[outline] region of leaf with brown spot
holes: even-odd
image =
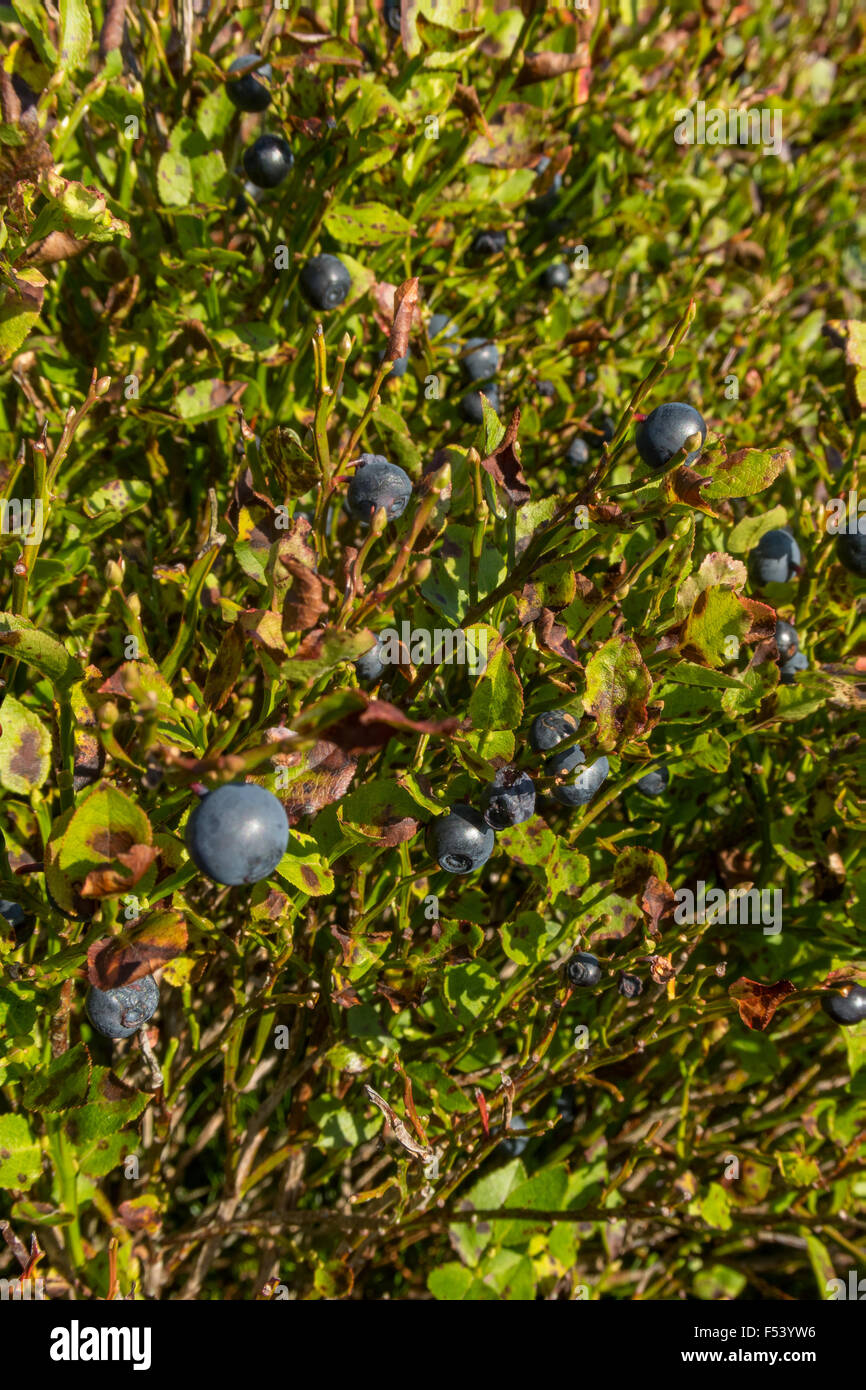
[[[787,978],[770,985],[765,985],[751,980],[746,977],[741,977],[729,987],[728,994],[736,1001],[741,1019],[750,1029],[765,1031],[771,1022],[778,1007],[787,996],[795,992],[795,987]]]
[[[293,777],[281,799],[291,825],[295,825],[302,817],[314,815],[326,806],[342,798],[351,784],[357,767],[357,760],[334,743],[321,739],[308,751],[280,755],[273,760],[279,764],[297,770],[297,775]]]
[[[419,277],[411,277],[399,286],[394,295],[393,320],[383,361],[394,362],[408,353],[409,335],[416,313],[419,297]]]
[[[473,85],[464,85],[458,82],[455,88],[452,99],[455,106],[477,127],[481,130],[488,140],[492,140],[492,136],[478,95]]]
[[[92,944],[88,951],[88,979],[94,987],[104,990],[128,984],[144,977],[184,952],[188,937],[185,919],[180,912],[170,910],[152,913],[118,936],[104,938]]]
[[[689,466],[683,465],[663,475],[662,484],[662,491],[667,502],[680,503],[694,510],[698,510],[715,518],[719,518],[730,512],[728,504],[724,503],[717,507],[705,499],[703,489],[709,486],[712,481],[711,476],[699,474]]]
[[[156,1235],[162,1223],[162,1217],[159,1212],[159,1200],[154,1194],[143,1194],[118,1204],[117,1214],[127,1230],[133,1233],[143,1232]]]
[[[82,897],[99,899],[130,891],[133,886],[137,884],[160,853],[156,848],[141,844],[132,844],[128,851],[118,854],[113,862],[88,873],[80,892]]]
[[[611,751],[647,730],[652,723],[647,701],[652,689],[652,680],[639,648],[632,638],[618,635],[609,639],[592,657],[586,666],[586,689],[585,706],[598,722],[598,744],[603,751]]]
[[[517,79],[516,86],[521,87],[564,75],[570,72],[588,68],[590,64],[589,44],[585,43],[578,43],[573,53],[541,52],[527,54]]]

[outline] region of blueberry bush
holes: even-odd
[[[769,1],[549,6],[500,0],[239,4],[218,0],[16,0],[0,5],[0,1196],[3,1278],[39,1274],[51,1299],[822,1299],[866,1262],[866,872],[863,867],[864,568],[858,469],[866,436],[864,13],[851,0],[780,8]]]

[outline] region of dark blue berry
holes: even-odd
[[[490,407],[498,413],[500,406],[500,402],[498,386],[495,382],[479,383],[479,388],[464,395],[461,399],[459,408],[462,416],[468,423],[479,425],[483,423],[483,408],[481,398],[481,392],[486,397]]]
[[[480,814],[468,805],[456,804],[446,816],[439,817],[429,825],[427,834],[428,848],[442,869],[449,873],[460,875],[468,874],[478,869],[488,860],[494,849],[495,837],[493,830],[486,824]]]
[[[530,744],[534,752],[549,752],[564,740],[576,734],[578,729],[578,719],[568,711],[552,710],[538,715],[533,721],[529,733]]]
[[[385,379],[390,380],[404,376],[408,368],[410,358],[406,355],[398,358],[393,361],[391,368]],[[381,364],[385,356],[385,351],[384,349],[379,352],[379,363]]]
[[[428,335],[431,342],[440,336],[451,338],[457,333],[457,326],[445,313],[436,313],[431,316],[428,326]]]
[[[490,257],[503,251],[507,240],[505,231],[499,230],[483,230],[476,233],[471,244],[470,250],[473,255],[486,258]]]
[[[866,533],[857,532],[853,533],[841,532],[836,535],[836,557],[849,572],[861,578],[866,577]]]
[[[369,522],[378,509],[385,508],[387,520],[395,520],[402,515],[412,494],[412,483],[405,471],[382,456],[363,453],[361,465],[354,472],[347,491],[346,503],[351,514],[358,519]]]
[[[238,109],[245,112],[261,112],[267,108],[271,100],[269,89],[265,84],[272,78],[272,70],[270,64],[265,64],[252,71],[243,71],[250,66],[251,58],[247,56],[233,60],[228,70],[229,74],[241,71],[241,76],[226,82],[227,95]]]
[[[565,289],[570,281],[570,268],[566,262],[560,262],[547,267],[541,274],[540,283],[545,290],[550,291],[557,289]]]
[[[7,900],[0,900],[0,913],[12,927],[15,941],[16,948],[27,943],[35,929],[35,918],[25,912],[24,908],[16,902]]]
[[[495,832],[529,820],[535,812],[535,786],[529,775],[513,766],[508,766],[497,771],[493,781],[486,790],[484,820]]]
[[[822,1000],[822,1008],[833,1021],[843,1026],[851,1026],[866,1019],[866,988],[853,984],[842,992],[825,994]]]
[[[393,31],[397,33],[401,32],[401,8],[400,3],[386,3],[385,10],[385,20],[388,26]]]
[[[382,678],[386,668],[381,658],[383,646],[381,639],[377,638],[376,644],[354,662],[354,666],[359,679],[367,684],[374,684]]]
[[[648,797],[657,797],[663,795],[668,786],[670,778],[668,770],[664,765],[645,773],[636,784],[636,789]]]
[[[590,953],[578,952],[568,962],[566,966],[566,975],[571,984],[578,987],[591,987],[597,985],[602,975],[602,969],[596,957]]]
[[[196,866],[214,882],[232,886],[255,883],[267,878],[273,873],[286,851],[289,835],[289,824],[282,803],[271,793],[255,783],[232,783],[206,794],[190,815],[186,827],[186,848]]]
[[[152,975],[148,975],[131,983],[104,991],[94,987],[89,988],[85,1001],[85,1008],[91,1023],[98,1033],[106,1037],[117,1039],[130,1037],[153,1016],[159,1004],[159,989]]]
[[[796,539],[785,529],[772,529],[764,534],[758,543],[749,553],[747,562],[749,574],[753,583],[761,585],[772,583],[786,583],[794,577],[801,562],[801,555]]]
[[[305,265],[299,276],[299,286],[304,296],[313,307],[320,310],[334,309],[344,302],[351,289],[351,277],[345,265],[334,255],[324,253],[312,258]]]
[[[552,787],[552,796],[563,805],[569,807],[575,807],[588,804],[606,779],[609,773],[609,763],[606,756],[602,756],[591,764],[577,767],[577,771],[573,771],[576,764],[570,760],[578,753],[577,765],[584,763],[584,754],[576,747],[556,757],[563,765],[554,769],[552,758],[549,763],[550,770],[556,774],[569,773],[569,782]]]
[[[243,167],[250,182],[261,188],[272,188],[277,186],[286,176],[293,163],[293,155],[287,142],[279,136],[271,135],[261,135],[243,154]]]
[[[488,379],[497,371],[500,360],[499,350],[495,343],[483,338],[476,337],[468,340],[465,348],[470,349],[462,359],[462,364],[467,377],[473,381],[482,381]]]
[[[785,661],[780,664],[780,682],[787,685],[795,684],[795,676],[797,671],[808,669],[808,660],[802,652],[796,651]]]
[[[641,458],[652,469],[662,469],[679,455],[681,451],[693,437],[699,437],[700,442],[679,462],[690,465],[701,451],[706,438],[706,425],[700,413],[690,404],[679,402],[670,402],[657,407],[636,427],[635,442]]]
[[[520,1156],[525,1150],[529,1143],[529,1138],[523,1136],[519,1133],[527,1129],[526,1120],[519,1114],[514,1114],[511,1118],[509,1130],[503,1132],[516,1136],[503,1140],[497,1147],[497,1152],[501,1152],[503,1156],[512,1159]]]
[[[566,452],[566,461],[571,465],[575,467],[581,467],[587,465],[590,459],[590,449],[585,439],[581,436],[576,436],[571,442]]]

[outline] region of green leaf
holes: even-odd
[[[179,150],[170,148],[160,158],[157,167],[157,187],[160,200],[163,206],[185,208],[190,207],[193,197],[193,171],[191,159]]]
[[[18,351],[39,318],[42,308],[46,279],[36,267],[24,267],[13,273],[17,288],[8,288],[4,301],[0,301],[0,363],[6,362]]]
[[[495,998],[498,986],[498,978],[483,962],[472,962],[465,965],[454,965],[445,970],[443,989],[445,998],[452,1007],[460,1022],[476,1021]]]
[[[22,1103],[27,1109],[47,1113],[59,1113],[83,1102],[90,1083],[91,1067],[90,1056],[84,1045],[79,1043],[75,1047],[53,1059],[28,1081],[22,1092]]]
[[[709,1184],[708,1192],[702,1197],[691,1202],[688,1209],[690,1214],[697,1215],[711,1228],[719,1230],[730,1230],[732,1223],[730,1212],[730,1201],[727,1191],[718,1183],[713,1182]]]
[[[0,612],[0,652],[32,666],[63,690],[83,678],[83,668],[55,638],[40,630],[27,620],[7,612]]]
[[[337,241],[350,245],[376,246],[396,237],[406,237],[414,235],[411,223],[393,208],[376,202],[347,205],[337,204],[326,213],[324,223],[327,230]]]
[[[286,880],[291,885],[311,896],[321,896],[334,892],[334,875],[317,851],[316,842],[311,837],[292,830],[287,850],[277,867],[276,874]]]
[[[93,38],[92,22],[86,0],[60,0],[59,54],[60,66],[73,70],[85,66],[91,49]]]
[[[427,1286],[435,1298],[441,1301],[462,1301],[474,1282],[474,1275],[471,1269],[457,1262],[452,1261],[433,1269],[428,1277]]]
[[[515,1159],[484,1176],[475,1183],[464,1200],[466,1209],[489,1210],[502,1208],[510,1192],[526,1179],[526,1171],[520,1159]],[[499,1222],[489,1222],[482,1225],[456,1222],[450,1226],[451,1239],[465,1263],[475,1268],[496,1233],[497,1238],[502,1228]]]
[[[57,51],[49,35],[49,16],[43,0],[12,0],[12,7],[20,22],[33,43],[43,61],[53,69],[57,64]]]
[[[733,529],[727,539],[727,550],[733,554],[746,554],[756,546],[764,534],[773,529],[781,529],[786,525],[788,513],[784,506],[779,505],[756,516],[745,516]]]
[[[0,784],[12,791],[24,795],[42,786],[48,776],[51,765],[51,735],[38,716],[8,694],[0,707]]]
[[[30,1129],[28,1121],[24,1116],[17,1114],[0,1114],[0,1188],[28,1189],[40,1176],[42,1169],[40,1148]]]
[[[38,235],[43,236],[52,230],[62,230],[75,237],[100,242],[108,242],[118,234],[128,238],[131,234],[127,223],[113,216],[108,209],[106,196],[96,188],[60,176],[52,171],[47,174],[39,186],[48,204],[38,220]]]
[[[521,682],[516,672],[511,652],[505,645],[499,645],[490,658],[470,697],[469,704],[469,715],[475,729],[516,729],[522,721],[524,705]],[[486,639],[486,629],[470,629],[468,633],[483,631]]]
[[[45,854],[46,885],[61,909],[73,913],[86,911],[87,900],[79,898],[78,891],[89,873],[116,860],[118,854],[127,853],[133,845],[152,845],[153,837],[148,817],[128,795],[105,782],[90,787],[75,809],[55,818]],[[145,894],[148,875],[137,886],[139,894]],[[155,877],[152,866],[149,875]]]
[[[745,1287],[747,1282],[746,1276],[739,1271],[720,1264],[715,1264],[695,1275],[694,1290],[698,1298],[709,1301],[732,1300],[737,1298]]]

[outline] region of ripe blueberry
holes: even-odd
[[[538,715],[533,721],[529,732],[530,744],[534,752],[549,752],[561,742],[576,733],[578,728],[578,719],[568,711],[552,710]]]
[[[866,576],[866,533],[838,533],[836,539],[836,557],[848,571],[861,578]]]
[[[304,296],[313,307],[320,310],[334,309],[344,302],[351,288],[351,277],[346,267],[337,257],[324,252],[308,261],[301,272],[299,279],[299,285]]]
[[[459,406],[462,417],[469,423],[479,425],[483,423],[483,408],[481,400],[481,392],[487,399],[489,404],[494,411],[499,412],[500,402],[498,386],[495,382],[479,383],[479,389],[471,391],[462,397]]]
[[[14,901],[0,900],[0,913],[12,927],[15,941],[15,948],[19,947],[27,942],[33,934],[35,927],[35,919],[26,913],[23,907]]]
[[[468,378],[473,381],[482,381],[492,376],[498,368],[500,360],[499,350],[496,344],[485,339],[476,337],[468,340],[466,344],[467,349],[472,349],[462,358],[463,368]]]
[[[390,380],[404,376],[408,368],[409,362],[409,356],[405,355],[394,360],[388,373],[385,379]],[[385,356],[385,349],[380,351],[378,359],[381,364]]]
[[[636,446],[642,460],[652,469],[662,469],[676,457],[688,442],[699,436],[700,443],[689,452],[681,462],[688,465],[698,456],[706,438],[706,425],[700,413],[690,404],[679,402],[670,402],[656,407],[637,427],[635,435]]]
[[[497,1145],[497,1150],[510,1159],[520,1156],[530,1143],[528,1137],[509,1137]],[[526,1121],[521,1114],[512,1114],[509,1129],[505,1132],[511,1134],[519,1133],[527,1129]]]
[[[749,574],[752,582],[761,585],[772,583],[786,583],[794,576],[801,563],[801,554],[795,538],[786,530],[772,529],[763,535],[757,545],[749,553],[747,561]]]
[[[497,771],[493,782],[486,788],[484,818],[487,825],[496,832],[529,820],[535,812],[535,786],[530,776],[513,766],[508,766]]]
[[[631,999],[636,998],[642,993],[643,983],[639,976],[625,972],[621,972],[618,985],[618,992],[626,998]]]
[[[600,981],[602,974],[602,969],[596,957],[590,953],[578,952],[568,962],[566,968],[566,975],[572,985],[580,987],[588,987],[595,986]]]
[[[355,661],[354,666],[359,679],[365,683],[374,684],[382,678],[386,668],[381,658],[383,646],[381,639],[377,637],[376,644]]]
[[[428,326],[428,335],[431,342],[440,336],[451,338],[457,333],[457,327],[446,313],[436,313],[431,316]]]
[[[226,82],[227,95],[238,109],[245,112],[261,112],[267,108],[271,100],[270,92],[265,84],[273,76],[270,64],[265,64],[252,71],[243,71],[250,66],[250,56],[245,56],[234,60],[228,69],[228,73],[239,72],[243,75]]]
[[[822,999],[822,1008],[833,1021],[843,1026],[851,1026],[866,1018],[866,988],[858,985],[852,985],[841,992],[826,994]]]
[[[396,3],[386,3],[385,10],[385,20],[389,28],[398,33],[401,31],[401,9],[399,1]]]
[[[483,230],[476,233],[471,244],[470,251],[474,255],[486,258],[502,252],[506,244],[506,232],[501,230]]]
[[[575,467],[582,467],[589,463],[590,453],[589,447],[585,439],[581,436],[576,436],[571,442],[566,452],[566,461],[571,465]]]
[[[636,784],[636,788],[646,796],[655,797],[663,795],[669,783],[669,773],[667,768],[663,765],[646,773]]]
[[[287,142],[279,136],[271,135],[261,135],[243,154],[243,166],[248,179],[255,185],[261,188],[272,188],[277,186],[285,177],[293,163],[293,155]]]
[[[551,795],[564,806],[573,807],[585,805],[592,799],[609,774],[609,763],[606,756],[602,756],[593,763],[585,766],[579,766],[578,771],[572,772],[575,764],[570,761],[574,754],[579,754],[578,763],[584,763],[584,756],[580,749],[575,747],[565,753],[557,756],[563,764],[560,768],[553,768],[554,759],[550,760],[551,771],[569,773],[570,779],[567,783],[554,787]]]
[[[775,630],[775,640],[781,664],[786,663],[798,649],[799,641],[797,633],[792,624],[777,618]]]
[[[256,883],[270,876],[284,855],[288,844],[289,826],[283,806],[275,796],[257,784],[240,782],[226,785],[206,794],[187,819],[186,842],[188,853],[198,868],[214,882],[232,886]]]
[[[360,466],[355,470],[347,491],[346,503],[351,514],[359,520],[370,521],[376,510],[384,507],[388,520],[395,520],[402,515],[412,494],[412,483],[405,471],[382,456],[362,453]]]
[[[802,652],[796,651],[789,659],[780,664],[780,682],[789,685],[795,683],[795,675],[797,671],[808,669],[808,660]]]
[[[427,837],[428,847],[441,868],[449,873],[461,875],[469,874],[480,867],[488,860],[494,849],[495,837],[493,830],[486,825],[480,814],[468,805],[456,803],[446,815],[438,818],[429,825]]]
[[[104,991],[94,987],[89,988],[85,1001],[85,1008],[91,1023],[97,1032],[106,1037],[117,1039],[130,1037],[152,1017],[159,1004],[159,989],[152,975],[148,975],[131,983]]]
[[[545,399],[554,399],[556,395],[556,389],[554,383],[546,379],[537,381],[536,388],[538,395]]]
[[[548,216],[556,206],[563,181],[561,173],[556,172],[550,187],[546,192],[531,199],[527,205],[527,213],[534,218]],[[541,178],[549,167],[550,161],[549,157],[542,156],[535,168],[536,177]]]
[[[560,262],[548,266],[542,273],[539,281],[545,290],[550,291],[557,289],[565,289],[570,281],[570,268],[566,262]]]

